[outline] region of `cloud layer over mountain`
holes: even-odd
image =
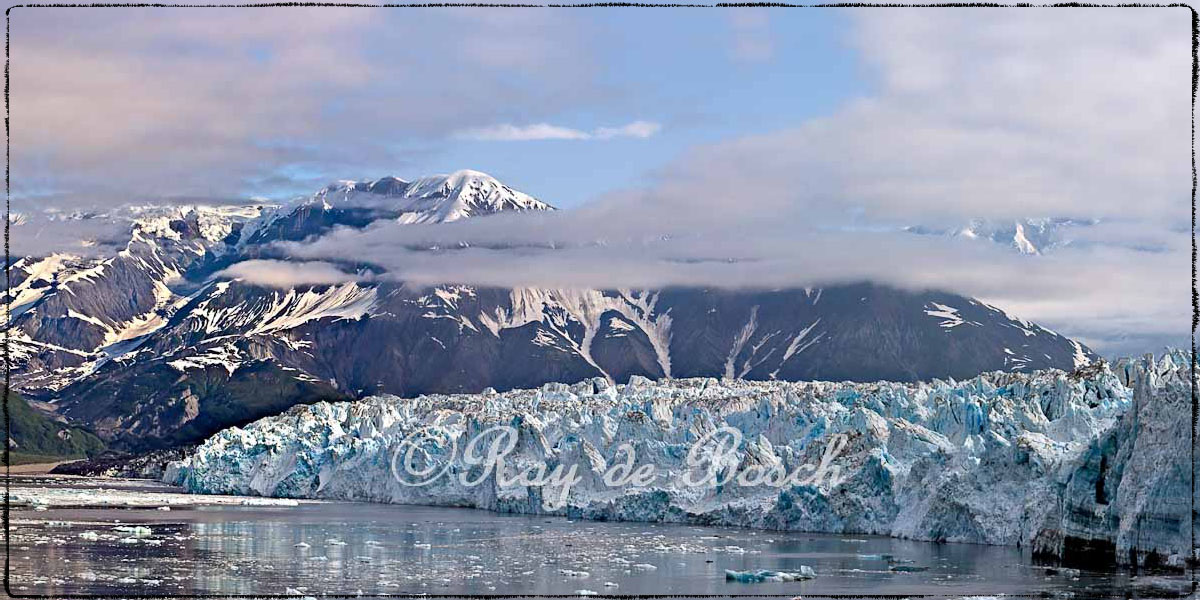
[[[449,280],[493,285],[620,286],[709,285],[774,287],[872,279],[912,287],[940,287],[981,296],[1107,349],[1144,347],[1151,340],[1184,341],[1188,322],[1189,98],[1187,21],[1170,11],[1123,13],[1095,10],[1052,13],[1016,10],[994,11],[986,21],[967,11],[887,11],[859,13],[857,45],[878,79],[878,90],[830,115],[795,128],[700,146],[659,171],[650,185],[557,214],[493,219],[434,228],[381,225],[362,231],[341,231],[310,244],[290,244],[287,251],[308,259],[362,256],[402,279],[432,283]],[[1034,258],[997,245],[972,243],[963,236],[918,236],[899,230],[905,225],[959,229],[976,217],[1002,223],[1036,216],[1075,218],[1083,222],[1061,233],[1071,243]]]

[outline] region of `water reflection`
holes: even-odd
[[[951,595],[1044,594],[1081,597],[1153,595],[1123,573],[1056,572],[1033,566],[1018,549],[957,544],[934,544],[877,537],[804,534],[657,524],[573,522],[569,519],[495,514],[474,510],[335,503],[303,504],[299,506],[172,506],[169,511],[151,507],[142,508],[13,508],[12,580],[15,591],[42,594],[310,593],[573,594],[584,592],[635,594],[928,594]],[[810,581],[748,584],[726,581],[726,570],[799,571],[802,566],[812,567],[818,576]],[[1187,582],[1180,577],[1149,579],[1168,591]],[[55,484],[96,488],[95,481],[69,480]],[[140,485],[139,494],[162,494],[163,487]]]

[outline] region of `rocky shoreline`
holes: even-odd
[[[184,446],[141,454],[131,455],[110,451],[95,457],[56,464],[48,473],[54,475],[66,475],[100,477],[114,477],[144,479],[162,479],[170,462],[183,460],[194,450],[195,446]]]

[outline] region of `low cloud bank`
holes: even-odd
[[[345,283],[362,279],[358,275],[344,271],[334,264],[320,261],[298,262],[256,259],[239,262],[215,274],[214,277],[224,277],[241,280],[253,284],[286,289],[306,285],[324,285]]]

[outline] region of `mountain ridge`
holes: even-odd
[[[750,379],[900,381],[969,376],[995,370],[1026,372],[1046,368],[1073,368],[1095,357],[1084,345],[968,297],[934,290],[908,291],[870,283],[774,290],[737,290],[695,287],[654,290],[507,288],[455,285],[420,287],[382,280],[277,288],[220,275],[228,264],[268,256],[274,242],[311,240],[339,227],[362,228],[384,219],[427,227],[500,213],[549,211],[555,208],[475,170],[408,180],[393,177],[331,184],[311,196],[275,207],[146,209],[133,218],[128,243],[112,256],[23,258],[14,265],[12,349],[15,387],[120,446],[162,446],[195,441],[219,428],[296,404],[382,393],[405,395],[534,387],[550,381],[707,376]]]

